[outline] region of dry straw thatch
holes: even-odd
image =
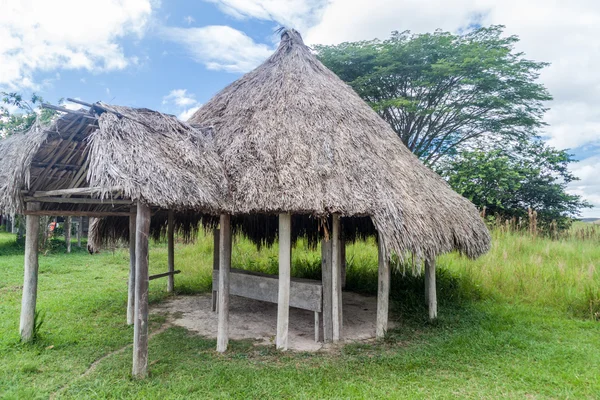
[[[473,204],[453,191],[438,175],[425,166],[405,147],[392,129],[348,86],[318,61],[295,30],[285,30],[278,50],[264,63],[224,89],[195,113],[188,122],[213,128],[216,148],[227,174],[232,202],[232,209],[235,214],[272,214],[284,212],[322,216],[338,213],[347,217],[370,216],[388,255],[412,253],[419,258],[456,250],[474,258],[490,248],[490,235]]]
[[[24,196],[39,191],[86,187],[97,188],[94,197],[106,199],[106,203],[97,205],[44,203],[41,209],[88,211],[129,211],[129,205],[115,205],[110,202],[116,198],[139,200],[160,208],[187,209],[217,213],[226,208],[228,189],[223,169],[213,146],[210,129],[199,129],[179,121],[175,117],[146,109],[137,109],[96,103],[88,110],[63,114],[47,126],[36,123],[27,133],[17,134],[0,142],[0,213],[21,213],[24,208]]]

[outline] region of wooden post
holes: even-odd
[[[378,270],[378,286],[377,309],[376,332],[376,338],[383,338],[388,328],[388,311],[389,303],[390,281],[390,269],[388,257],[385,253],[382,239],[380,236],[379,241]]]
[[[342,300],[341,279],[341,254],[340,247],[341,243],[340,238],[340,218],[338,214],[333,214],[332,219],[332,254],[331,252],[332,278],[331,282],[332,288],[332,310],[333,342],[338,342],[341,337],[341,307]]]
[[[345,236],[342,229],[340,240],[341,244],[340,243],[341,263],[341,286],[343,290],[346,286],[346,270],[347,266],[346,261],[346,243]]]
[[[323,239],[321,243],[322,269],[323,304],[323,311],[322,315],[323,325],[323,339],[325,343],[333,341],[332,309],[332,289],[331,282],[332,278],[331,274],[332,270],[331,263],[332,245],[332,241]]]
[[[291,273],[291,214],[279,214],[279,271],[278,284],[279,282],[278,297],[277,332],[276,337],[276,349],[287,350],[288,346],[289,310],[289,305]]]
[[[431,258],[427,258],[425,262],[425,277],[427,297],[427,301],[429,312],[429,316],[430,320],[437,319],[437,299],[436,286],[435,263],[435,258]]]
[[[26,232],[24,267],[24,279],[20,320],[20,329],[21,340],[25,342],[31,341],[33,338],[35,319],[37,293],[38,271],[38,256],[39,234],[39,216],[28,216],[26,218],[27,227]],[[27,210],[40,210],[40,204],[38,203],[27,203]]]
[[[231,234],[230,214],[221,214],[220,221],[219,254],[219,274],[218,297],[218,319],[217,342],[217,352],[224,352],[227,350],[228,342],[229,305],[229,290],[231,262],[232,239]]]
[[[151,215],[149,206],[139,201],[137,205],[136,226],[136,245],[135,254],[136,258],[135,297],[134,333],[133,352],[133,364],[132,373],[135,378],[145,378],[147,375],[148,357],[148,295],[149,275],[148,271],[149,255],[148,251],[149,233]]]
[[[128,284],[127,320],[127,324],[130,325],[134,324],[135,312],[135,290],[136,260],[136,250],[135,252],[136,244],[136,207],[134,206],[130,208],[131,213],[129,219],[129,252],[130,262]],[[82,216],[80,219],[80,226],[82,223]]]
[[[213,234],[213,270],[219,270],[219,237],[220,233],[219,229],[214,229]],[[216,312],[217,310],[218,287],[212,287],[212,299],[211,308],[213,312]]]
[[[77,245],[80,249],[82,246],[83,226],[83,217],[82,215],[79,219],[77,230]]]
[[[67,216],[68,217],[65,217],[64,227],[64,231],[67,254],[71,252],[71,217]]]
[[[168,238],[168,271],[171,272],[175,271],[174,264],[174,214],[173,210],[168,210],[168,230],[167,234]],[[174,289],[174,274],[168,276],[167,289],[167,293],[172,293]]]

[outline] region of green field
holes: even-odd
[[[122,249],[91,255],[81,249],[67,255],[60,246],[40,258],[38,308],[45,317],[35,344],[19,344],[18,328],[23,270],[23,250],[10,234],[0,233],[0,398],[281,398],[531,398],[599,398],[600,386],[600,239],[579,240],[574,237],[555,241],[495,231],[493,250],[475,262],[453,254],[438,259],[439,319],[433,323],[427,322],[422,279],[396,273],[392,281],[393,315],[399,326],[381,343],[348,345],[333,353],[278,353],[274,348],[253,346],[251,342],[233,342],[225,356],[215,353],[215,341],[197,337],[181,328],[169,328],[150,339],[150,377],[142,382],[130,378],[132,329],[125,324],[128,252]],[[194,245],[176,244],[176,264],[183,272],[175,278],[179,296],[210,290],[212,259],[212,238],[201,235]],[[348,290],[370,293],[376,292],[376,247],[372,241],[348,245]],[[245,239],[235,238],[233,266],[273,272],[277,267],[277,248],[258,250]],[[299,242],[293,256],[293,275],[319,276],[320,253]],[[167,253],[165,244],[154,244],[150,256],[151,272],[166,271]],[[164,279],[150,282],[151,302],[158,302],[166,298]],[[161,328],[165,318],[152,318],[151,332]]]

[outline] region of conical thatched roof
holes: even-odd
[[[217,213],[226,208],[228,190],[223,168],[213,146],[210,129],[199,129],[178,121],[176,117],[145,109],[138,109],[95,103],[87,111],[72,111],[61,115],[47,126],[37,123],[27,132],[0,141],[0,213],[18,213],[23,211],[25,198],[35,193],[75,188],[94,188],[93,198],[106,199],[106,204],[69,204],[67,199],[79,196],[67,196],[62,203],[42,203],[42,210],[103,211],[128,211],[130,206],[122,202],[118,205],[111,203],[116,199],[141,200],[153,206],[183,210],[189,209]]]
[[[473,204],[453,191],[438,175],[425,166],[406,148],[393,130],[347,85],[318,61],[295,30],[283,31],[280,47],[267,61],[220,92],[193,115],[188,122],[214,128],[215,147],[221,158],[229,181],[233,211],[238,214],[287,212],[320,216],[337,213],[347,216],[370,216],[388,253],[404,254],[409,251],[420,257],[458,250],[474,258],[490,248],[490,235]]]

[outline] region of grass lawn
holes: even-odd
[[[433,323],[427,322],[422,279],[395,274],[392,282],[393,316],[400,326],[378,344],[350,344],[333,353],[281,353],[270,347],[254,346],[249,342],[230,342],[230,351],[223,355],[215,353],[216,342],[193,335],[181,328],[169,328],[151,338],[149,351],[150,377],[140,382],[130,378],[132,329],[125,324],[128,252],[122,249],[91,255],[74,247],[74,253],[66,254],[59,248],[41,257],[37,308],[45,315],[36,344],[19,344],[18,328],[23,270],[23,250],[10,234],[0,233],[0,398],[280,398],[598,398],[600,394],[600,324],[597,320],[600,306],[600,242],[574,240],[552,241],[496,232],[491,253],[474,262],[453,254],[439,258],[439,319]],[[212,238],[201,236],[195,245],[176,245],[176,268],[183,272],[175,278],[180,296],[210,290],[212,259]],[[376,290],[376,247],[371,241],[348,245],[348,290],[372,293]],[[234,243],[233,266],[272,272],[277,269],[277,248],[257,250],[247,241],[238,237]],[[319,276],[319,251],[310,251],[302,241],[293,254],[293,274],[300,276]],[[151,274],[167,270],[166,245],[154,244],[150,256]],[[150,282],[151,303],[165,299],[166,279]],[[159,329],[164,321],[156,316],[151,322],[151,331]]]

